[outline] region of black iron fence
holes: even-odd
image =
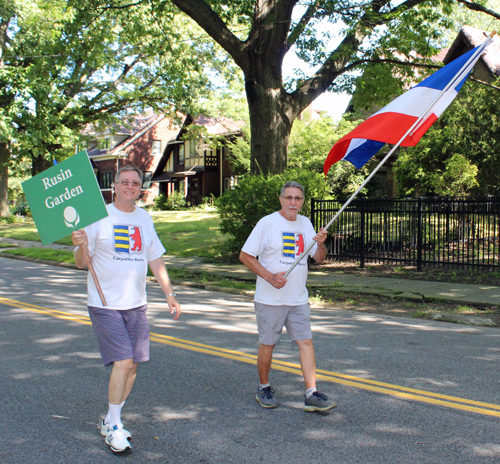
[[[362,268],[367,262],[388,263],[415,266],[420,272],[424,266],[455,267],[465,269],[500,269],[500,196],[484,196],[479,197],[427,198],[367,199],[355,199],[329,228],[327,242],[328,258],[343,261],[357,261]],[[311,207],[311,219],[316,230],[328,223],[345,202],[341,200],[313,200]]]

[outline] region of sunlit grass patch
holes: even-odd
[[[2,253],[8,254],[24,256],[34,259],[41,259],[74,264],[74,256],[72,252],[64,250],[58,250],[46,248],[34,248],[29,247],[25,248],[20,248],[13,250],[6,250]]]

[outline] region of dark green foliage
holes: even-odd
[[[180,210],[186,206],[186,201],[182,192],[176,191],[168,196],[164,194],[159,195],[158,197],[154,199],[154,200],[150,210],[154,211]]]
[[[238,253],[252,230],[260,219],[265,216],[281,209],[279,198],[281,188],[285,182],[293,180],[302,184],[306,190],[304,205],[300,213],[306,216],[310,214],[310,198],[322,199],[326,198],[328,188],[326,183],[321,175],[304,169],[291,169],[281,174],[266,176],[267,175],[248,176],[241,180],[234,190],[226,191],[223,196],[216,200],[217,211],[221,220],[220,227],[221,232],[230,236],[226,242],[229,251]]]

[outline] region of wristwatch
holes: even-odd
[[[178,297],[177,296],[175,293],[170,293],[166,295],[166,299],[167,298],[170,296]]]

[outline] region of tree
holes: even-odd
[[[341,138],[352,130],[360,121],[344,118],[338,122],[333,121],[331,117],[323,115],[319,119],[313,120],[306,116],[300,120],[295,120],[291,131],[288,152],[288,167],[312,171],[323,174],[323,164],[332,146]],[[368,173],[367,165],[358,171],[350,162],[337,163],[329,170],[326,180],[331,195],[336,198],[346,198],[356,191]]]
[[[500,194],[500,135],[498,131],[498,124],[500,120],[500,110],[498,89],[485,87],[471,81],[467,81],[450,107],[429,130],[416,147],[408,148],[398,156],[395,167],[400,195],[461,195],[469,193],[476,194]]]
[[[217,55],[212,44],[204,42],[190,43],[189,36],[196,27],[180,14],[156,18],[147,3],[128,4],[115,2],[112,6],[100,0],[34,0],[27,2],[20,0],[5,0],[0,8],[0,94],[0,196],[1,214],[6,216],[6,160],[12,156],[22,158],[27,154],[32,160],[32,173],[36,174],[51,165],[51,158],[63,159],[72,154],[79,139],[81,129],[90,123],[99,124],[122,122],[125,115],[148,107],[165,112],[192,108],[200,93],[211,85],[204,69],[209,65],[216,66]]]
[[[454,0],[405,0],[394,5],[389,2],[374,0],[365,3],[324,0],[312,0],[302,11],[301,18],[294,20],[292,14],[297,11],[298,0],[246,0],[242,1],[202,0],[170,0],[180,9],[200,25],[230,56],[243,73],[250,117],[251,135],[251,173],[280,173],[286,168],[288,143],[293,121],[317,96],[328,89],[341,90],[352,87],[354,79],[345,75],[350,71],[363,68],[368,63],[392,61],[399,64],[401,55],[408,57],[412,51],[424,57],[433,55],[443,30],[448,26],[445,15],[449,13]],[[312,76],[286,84],[283,80],[283,58],[293,48],[304,61],[316,67],[316,72]],[[399,80],[406,76],[414,78],[412,69],[406,65],[398,69]],[[160,15],[169,4],[169,0],[153,0]],[[322,22],[332,26],[330,30],[320,27]],[[387,95],[396,95],[396,91],[388,89]],[[377,86],[382,87],[387,83],[382,80]],[[386,82],[395,85],[396,80],[392,79]],[[467,1],[467,8],[476,5]],[[402,64],[414,64],[408,60]]]

